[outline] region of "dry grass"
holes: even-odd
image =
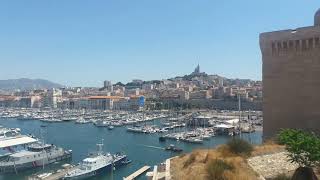
[[[262,155],[275,153],[284,151],[285,150],[285,146],[279,145],[272,142],[267,142],[261,146],[256,146],[253,151],[252,156],[257,156]]]
[[[217,148],[209,150],[196,150],[189,154],[185,154],[175,158],[171,162],[171,174],[173,180],[210,180],[213,178],[208,175],[208,165],[211,161],[216,159],[220,159],[234,167],[233,170],[228,170],[224,171],[223,176],[225,179],[232,180],[254,180],[258,179],[258,175],[251,169],[247,163],[246,157],[242,157],[232,153],[227,145],[222,145]],[[253,151],[251,156],[256,156],[281,152],[285,150],[285,146],[278,145],[272,142],[268,142],[263,145],[254,147],[254,151]],[[319,175],[320,169],[319,167],[318,172],[315,170]]]
[[[224,146],[220,146],[217,150],[196,150],[192,153],[184,156],[174,158],[171,162],[171,172],[173,180],[211,180],[207,173],[206,169],[206,165],[208,164],[210,160],[218,159],[222,159],[233,166],[234,166],[234,171],[226,171],[224,175],[227,179],[234,180],[252,180],[257,179],[255,174],[249,167],[246,162],[246,159],[237,156],[233,154],[226,150]],[[184,164],[191,156],[196,156],[195,161],[188,166],[184,168]]]
[[[231,171],[225,171],[224,176],[229,180],[254,180],[259,179],[257,175],[249,166],[245,157],[241,157],[231,152],[226,145],[222,145],[217,148],[209,150],[196,150],[189,154],[185,154],[175,158],[171,162],[171,172],[173,180],[211,180],[208,175],[206,167],[209,162],[216,159],[221,159],[226,162],[232,165],[235,168]],[[272,142],[268,142],[263,145],[254,147],[254,151],[252,152],[252,156],[275,153],[276,152],[280,152],[284,150],[284,146],[278,145]]]
[[[257,175],[248,165],[245,158],[241,157],[229,157],[231,158],[226,158],[226,161],[230,163],[232,163],[235,168],[233,172],[229,174],[226,175],[227,179],[232,180],[253,180],[257,179]]]
[[[222,157],[231,157],[238,156],[230,151],[228,146],[226,145],[222,145],[216,148],[218,149],[214,150],[217,151],[220,155]]]
[[[230,163],[224,160],[220,159],[214,159],[216,160],[211,160],[207,163],[206,164],[206,171],[208,174],[208,179],[217,180],[227,180],[227,178],[226,176],[228,172],[232,172],[234,170],[234,166]]]
[[[181,180],[179,179],[188,180],[201,180],[206,179],[205,166],[203,162],[204,162],[206,158],[211,158],[211,156],[217,156],[210,153],[206,153],[209,151],[200,150],[196,150],[189,154],[176,158],[171,161],[171,170],[174,177],[172,178],[174,179]],[[187,161],[191,161],[189,160],[194,158],[191,157],[195,155],[195,159],[193,163],[188,166],[184,168],[185,165]]]
[[[188,158],[185,162],[184,160],[183,168],[186,168],[193,164],[195,162],[197,157],[199,154],[197,153],[191,153],[188,157]]]

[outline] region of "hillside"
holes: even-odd
[[[48,81],[49,80],[39,79],[32,79],[23,78],[19,79],[16,79],[0,80],[0,89],[3,90],[13,90],[18,89],[23,90],[42,89],[46,89],[63,87],[62,85]]]

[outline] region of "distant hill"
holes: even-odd
[[[58,88],[63,87],[62,85],[48,81],[49,80],[39,79],[32,79],[23,78],[19,79],[16,79],[0,80],[0,89],[5,90],[11,90],[18,89],[23,90],[42,89]]]

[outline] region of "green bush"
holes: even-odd
[[[196,158],[196,154],[192,153],[189,157],[184,163],[183,167],[185,168],[189,166],[191,164],[195,162]]]
[[[301,167],[316,167],[320,162],[320,138],[316,135],[312,133],[299,130],[289,129],[285,129],[280,131],[280,133],[278,137],[280,143],[286,146],[286,149],[289,153],[289,157],[291,161],[297,163]]]
[[[249,143],[247,141],[240,139],[236,138],[231,140],[227,143],[227,146],[230,152],[238,155],[244,155],[248,156],[251,155],[251,154],[253,150],[253,146]]]
[[[224,172],[227,171],[232,171],[234,168],[234,166],[222,160],[216,159],[217,160],[212,160],[207,164],[206,169],[206,170],[208,174],[208,180],[226,180],[228,179],[224,176]]]

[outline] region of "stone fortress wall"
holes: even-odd
[[[264,126],[264,138],[274,137],[281,128],[294,128],[310,130],[320,132],[320,28],[317,24],[318,20],[320,23],[320,10],[315,17],[315,26],[300,28],[293,30],[288,30],[264,33],[260,34],[260,45],[262,54],[263,68],[263,104]]]

